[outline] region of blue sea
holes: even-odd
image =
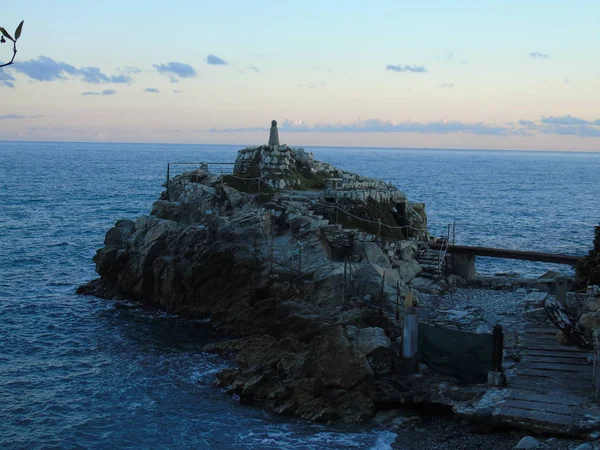
[[[117,219],[133,219],[148,213],[162,189],[168,161],[193,161],[232,162],[240,146],[0,142],[0,448],[125,448],[294,449],[386,449],[396,436],[383,428],[364,426],[325,426],[275,416],[256,408],[244,406],[211,385],[215,373],[230,363],[200,350],[203,344],[215,339],[209,323],[180,318],[124,301],[116,302],[74,295],[76,287],[95,277],[92,259],[106,232]],[[572,153],[348,148],[313,147],[315,157],[348,170],[390,181],[404,191],[411,201],[425,202],[432,234],[440,235],[451,221],[456,223],[457,243],[585,255],[592,243],[593,229],[600,219],[600,153]],[[478,272],[515,271],[528,276],[540,276],[550,265],[479,258]]]

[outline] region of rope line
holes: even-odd
[[[328,208],[336,208],[343,213],[362,222],[373,224],[384,227],[391,230],[402,230],[409,229],[418,232],[427,232],[427,228],[416,228],[409,225],[399,226],[394,226],[383,223],[380,221],[375,221],[363,218],[349,212],[337,205],[330,205],[322,203],[314,199],[302,195],[291,189],[285,189],[281,192],[288,192],[291,198],[292,194],[310,201],[311,203]],[[249,181],[258,180],[266,185],[270,185],[267,181],[260,177],[241,177],[231,174],[226,174],[220,173],[221,180],[224,175],[241,180]],[[233,164],[231,163],[190,163],[177,162],[169,164]]]

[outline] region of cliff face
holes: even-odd
[[[117,222],[106,234],[105,245],[94,257],[99,278],[80,288],[79,292],[109,298],[120,295],[146,302],[161,308],[198,317],[209,317],[217,329],[248,337],[211,346],[212,351],[237,354],[238,367],[220,373],[218,382],[245,401],[259,402],[275,411],[317,420],[364,420],[392,396],[401,403],[409,391],[398,385],[392,386],[388,376],[395,371],[401,322],[397,321],[397,298],[409,292],[406,284],[422,270],[415,259],[418,248],[416,241],[381,241],[377,237],[386,226],[402,231],[412,227],[424,234],[425,213],[411,205],[400,191],[376,180],[369,180],[312,160],[306,153],[286,148],[288,159],[279,155],[280,147],[243,150],[238,156],[235,178],[219,177],[202,168],[173,178],[161,199],[155,202],[150,216]],[[329,178],[347,180],[339,187],[318,191],[279,192],[277,180],[296,180],[290,183],[302,190],[304,181]],[[362,209],[369,212],[369,225],[377,224],[377,230],[343,227],[342,211]],[[260,194],[243,192],[247,177],[255,172],[264,184]],[[273,170],[274,158],[288,169]]]

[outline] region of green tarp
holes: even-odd
[[[419,323],[418,355],[420,360],[428,365],[433,371],[454,377],[465,382],[472,383],[487,382],[487,373],[492,369],[493,339],[491,334],[480,334],[457,331],[439,327],[435,327]]]

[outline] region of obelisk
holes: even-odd
[[[276,120],[272,120],[271,124],[269,140],[268,145],[271,146],[279,146],[279,138],[278,133],[277,124]]]

